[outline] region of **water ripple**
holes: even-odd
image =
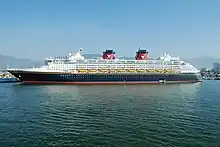
[[[141,146],[161,147],[168,146],[219,146],[220,134],[220,112],[219,85],[208,82],[206,82],[201,85],[190,84],[170,85],[157,85],[143,86],[138,85],[132,86],[36,86],[30,86],[7,84],[0,89],[0,141],[3,146],[111,146],[115,147],[120,146],[132,147]]]

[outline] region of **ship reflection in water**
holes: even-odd
[[[39,94],[44,94],[41,96],[51,98],[49,99],[45,99],[44,102],[49,103],[53,103],[55,104],[61,101],[65,102],[66,100],[71,105],[75,105],[78,103],[82,103],[86,104],[86,101],[91,101],[92,103],[96,101],[103,103],[103,101],[107,102],[111,102],[113,101],[117,102],[123,99],[129,99],[137,102],[146,101],[151,102],[159,99],[161,101],[166,100],[168,96],[170,100],[171,99],[175,101],[179,101],[179,103],[183,103],[180,101],[188,101],[188,99],[193,99],[201,87],[202,83],[188,83],[184,84],[172,84],[150,85],[104,85],[106,86],[98,85],[73,85],[69,86],[65,85],[43,85],[39,86],[33,85],[29,87],[29,85],[25,85],[21,84],[15,85],[15,87],[32,89],[36,88],[40,90]]]
[[[174,91],[178,93],[184,93],[182,92],[192,93],[196,92],[200,87],[202,83],[187,83],[183,84],[171,84],[151,85],[104,85],[106,86],[100,85],[78,85],[74,86],[58,85],[45,85],[43,86],[45,90],[49,93],[76,93],[80,95],[91,95],[96,94],[104,96],[108,94],[111,95],[128,95],[147,96],[153,94],[160,96],[169,94],[169,93]],[[124,89],[126,92],[125,94],[123,91]],[[120,91],[117,89],[120,88]]]

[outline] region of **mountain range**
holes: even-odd
[[[28,59],[24,59],[18,58],[11,56],[4,55],[0,55],[0,68],[1,70],[5,70],[7,67],[20,68],[37,67],[38,67],[44,64],[44,61],[40,61]],[[217,58],[209,56],[202,56],[204,57],[200,57],[188,59],[183,59],[186,61],[192,64],[198,68],[212,68],[213,63],[216,62],[220,62],[220,58]],[[99,58],[102,56],[99,54],[84,54],[84,57],[87,58]],[[121,57],[119,58],[129,59],[133,59],[133,57]]]
[[[29,59],[24,59],[18,58],[11,56],[4,55],[0,55],[0,70],[4,70],[8,67],[17,68],[26,68],[35,66],[35,67],[40,66],[44,63],[41,61],[37,61]]]

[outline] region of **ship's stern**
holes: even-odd
[[[198,82],[202,82],[203,80],[201,73],[197,73],[196,75],[195,73],[196,79]]]

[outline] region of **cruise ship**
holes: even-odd
[[[188,83],[201,82],[202,78],[198,69],[189,63],[183,61],[178,57],[173,57],[168,54],[154,59],[149,58],[149,54],[147,50],[139,48],[133,60],[129,60],[117,58],[114,50],[105,50],[101,58],[95,59],[87,59],[82,55],[82,47],[79,51],[73,54],[70,52],[68,56],[62,57],[49,57],[44,60],[46,64],[41,67],[37,68],[19,69],[14,69],[10,68],[6,70],[19,79],[24,83],[31,84],[143,84],[166,83]]]

